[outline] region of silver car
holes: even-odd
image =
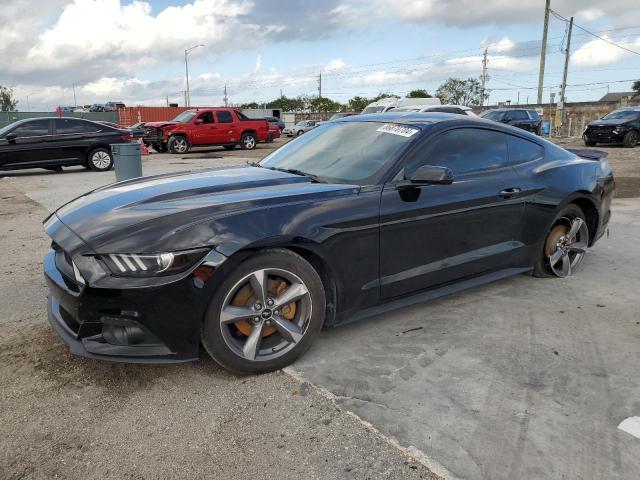
[[[283,129],[282,134],[290,137],[302,135],[302,134],[311,130],[317,126],[319,122],[312,120],[305,120],[298,123],[291,127],[287,127]]]

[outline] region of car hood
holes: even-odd
[[[596,120],[590,123],[589,126],[610,126],[623,125],[631,121],[632,120],[616,119],[599,119],[601,120]]]
[[[169,249],[176,250],[192,248],[215,243],[215,236],[221,233],[209,231],[196,234],[191,230],[221,218],[249,211],[255,211],[328,197],[356,193],[360,188],[353,185],[313,183],[308,177],[257,167],[239,167],[170,174],[141,178],[117,183],[100,188],[77,198],[56,210],[57,218],[88,245],[96,253],[151,253]],[[256,217],[257,227],[260,217]]]

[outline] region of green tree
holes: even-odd
[[[481,87],[480,81],[475,78],[469,78],[465,80],[457,78],[449,78],[436,90],[436,95],[444,104],[467,105],[480,105],[482,100]]]
[[[636,95],[640,95],[640,80],[638,80],[634,82],[632,88],[635,93],[636,91]]]
[[[326,97],[315,97],[310,100],[310,108],[312,112],[337,112],[343,110],[343,105]]]
[[[301,97],[297,98],[291,98],[284,96],[282,96],[266,104],[268,108],[280,109],[286,112],[291,112],[303,110],[305,107],[305,102]]]
[[[259,104],[255,102],[248,102],[250,103],[245,103],[240,105],[240,108],[245,109],[256,109],[261,108]]]
[[[0,111],[9,112],[16,111],[16,107],[18,102],[13,95],[13,89],[10,87],[5,87],[0,84]]]
[[[406,97],[409,98],[432,98],[432,96],[424,89],[414,89],[408,93]]]
[[[351,111],[359,112],[363,110],[366,106],[373,101],[367,97],[355,96],[349,100],[347,104],[347,108]]]

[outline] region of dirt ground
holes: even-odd
[[[42,258],[49,244],[40,224],[48,211],[22,193],[18,185],[27,179],[19,176],[0,180],[0,248],[3,260],[0,265],[0,451],[0,479],[191,479],[200,478],[239,479],[258,478],[377,479],[384,478],[437,479],[427,468],[352,415],[338,408],[333,400],[283,372],[251,377],[236,377],[222,370],[209,360],[173,366],[149,366],[117,364],[73,357],[46,321],[46,289],[42,273]]]

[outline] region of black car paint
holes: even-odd
[[[622,143],[625,137],[629,132],[634,131],[640,134],[640,110],[630,110],[631,116],[630,120],[614,119],[602,119],[596,120],[588,124],[583,133],[583,139],[587,142],[610,144]]]
[[[486,113],[493,112],[500,115],[499,122],[531,132],[535,133],[539,135],[541,131],[542,120],[534,110],[528,109],[508,108],[506,109],[494,109],[483,113],[482,116]],[[528,118],[512,118],[519,113],[515,112],[524,112]]]
[[[79,165],[86,165],[89,153],[97,148],[103,148],[110,149],[110,144],[121,143],[123,136],[130,135],[130,131],[113,128],[102,124],[81,119],[64,117],[60,118],[43,117],[17,121],[7,127],[0,137],[0,170],[55,167]],[[49,125],[47,134],[35,137],[18,137],[13,140],[11,134],[19,127],[34,121],[47,121]],[[62,120],[72,120],[82,122],[87,128],[86,132],[67,134],[58,134],[56,128],[57,123]]]
[[[54,251],[48,254],[44,269],[50,289],[50,320],[76,353],[114,360],[139,361],[183,361],[199,357],[199,328],[217,283],[251,252],[264,247],[287,247],[305,256],[319,271],[328,296],[327,324],[334,325],[459,288],[531,269],[556,212],[574,200],[590,211],[591,244],[604,233],[609,217],[614,180],[608,163],[580,158],[566,151],[561,155],[546,153],[544,158],[510,166],[500,171],[448,185],[407,187],[396,181],[409,148],[389,169],[380,183],[374,185],[316,184],[305,177],[253,166],[141,178],[104,187],[68,203],[46,220],[45,227],[56,248],[66,251],[88,283],[83,285],[59,272]],[[176,251],[205,246],[213,249],[202,263],[174,278],[124,279],[111,274],[91,257],[96,254]],[[547,146],[544,140],[520,130],[486,121],[448,114],[416,114],[392,116],[386,114],[340,120],[408,123],[422,129],[413,146],[451,128],[468,127],[491,129]],[[98,333],[101,324],[112,319],[142,323],[166,348],[146,357],[137,346],[108,346],[106,351],[96,347],[107,343]],[[202,266],[215,269],[209,280],[202,280]],[[80,324],[79,331],[62,326]]]

